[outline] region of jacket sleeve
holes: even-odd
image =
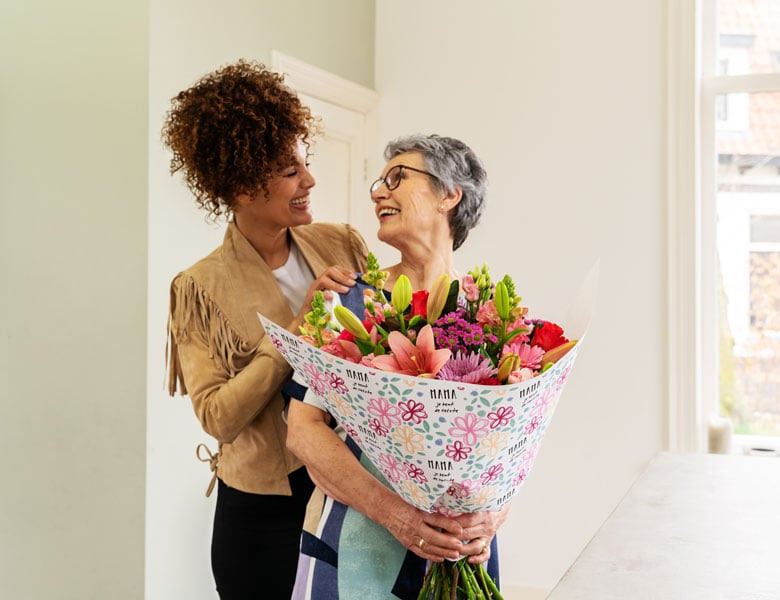
[[[241,340],[219,309],[191,277],[180,275],[172,282],[168,334],[169,394],[174,395],[177,390],[190,396],[195,412],[204,430],[222,443],[230,443],[279,393],[280,388],[291,372],[286,362],[276,350],[268,337],[264,335],[257,347],[251,347]]]

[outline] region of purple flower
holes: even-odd
[[[445,364],[437,375],[437,378],[442,380],[472,383],[478,383],[494,375],[496,371],[489,359],[477,353],[472,353],[468,354],[458,353]]]

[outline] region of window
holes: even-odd
[[[701,70],[701,142],[702,314],[715,316],[715,322],[702,322],[703,328],[713,327],[717,334],[717,353],[702,352],[702,359],[715,359],[715,365],[703,364],[704,373],[716,373],[716,399],[703,397],[703,414],[715,413],[730,420],[738,440],[744,447],[765,446],[780,448],[780,73],[775,56],[780,49],[780,0],[708,0],[702,3]]]
[[[768,445],[780,451],[780,0],[668,0],[668,92],[669,323],[669,444],[671,450],[706,451],[709,419],[721,415],[729,418],[735,430],[736,449]]]

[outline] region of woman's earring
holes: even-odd
[[[441,200],[438,207],[438,212],[442,213],[446,212],[445,201],[443,200]]]

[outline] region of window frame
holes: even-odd
[[[715,113],[717,97],[722,94],[780,92],[780,73],[762,73],[743,75],[720,75],[717,71],[717,0],[667,0],[667,128],[668,294],[667,308],[669,319],[668,357],[668,425],[667,446],[671,451],[698,452],[707,451],[707,424],[710,417],[718,414],[717,260],[716,255],[716,189],[717,165]],[[762,439],[750,436],[753,443],[780,442],[780,438]]]

